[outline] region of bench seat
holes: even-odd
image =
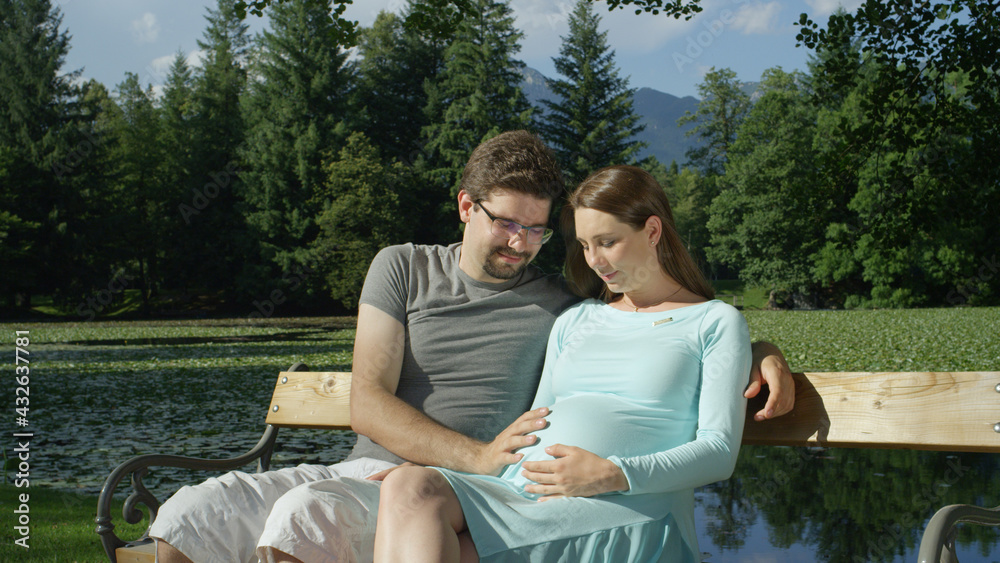
[[[750,404],[742,443],[751,445],[904,449],[1000,453],[1000,372],[841,372],[837,373],[795,373],[796,392],[795,407],[788,415],[764,422],[754,422],[751,415],[762,407],[765,397],[754,398]],[[136,506],[145,504],[154,520],[160,503],[143,486],[142,479],[149,467],[162,466],[229,471],[257,461],[258,471],[267,471],[279,428],[350,429],[350,372],[312,372],[301,362],[279,374],[265,420],[267,426],[258,444],[245,454],[230,459],[212,460],[154,454],[139,456],[120,465],[108,477],[98,499],[97,532],[112,563],[154,562],[153,540],[142,538],[130,545],[115,535],[110,510],[113,492],[124,478],[130,478],[134,492],[127,498],[122,512],[126,522],[137,523],[143,518]],[[959,522],[1000,526],[1000,507],[988,508],[965,505],[953,505],[939,509],[927,525],[919,551],[919,562],[953,562],[955,530]]]

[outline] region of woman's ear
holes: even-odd
[[[663,225],[659,217],[655,215],[652,215],[647,218],[644,229],[650,246],[655,246],[662,236]]]

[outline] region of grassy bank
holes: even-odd
[[[746,309],[762,309],[766,307],[768,300],[768,292],[763,288],[747,288],[738,280],[713,280],[711,283],[716,292],[716,298],[726,302],[732,305],[739,305]]]
[[[95,533],[96,500],[93,496],[41,487],[16,488],[10,484],[2,484],[0,488],[0,514],[4,515],[0,535],[0,561],[63,562],[97,563],[108,561]],[[15,529],[14,511],[21,507],[20,497],[23,493],[28,495],[29,533],[27,550],[13,542],[22,536]],[[119,519],[115,525],[120,536],[137,537],[145,528],[145,524],[129,525]],[[121,514],[121,501],[115,504],[113,514]]]

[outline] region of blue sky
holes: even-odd
[[[649,87],[678,96],[697,96],[697,85],[709,68],[732,68],[742,80],[757,81],[765,69],[780,65],[784,70],[805,69],[809,51],[795,46],[796,22],[803,11],[822,23],[840,5],[853,12],[862,0],[801,0],[785,2],[761,0],[703,0],[704,11],[688,21],[648,14],[636,15],[629,9],[608,12],[605,2],[594,3],[623,76],[629,77],[631,87]],[[197,41],[204,33],[206,7],[217,5],[215,0],[52,0],[63,14],[63,27],[72,37],[64,71],[83,69],[83,78],[94,78],[113,89],[129,71],[138,74],[143,84],[161,86],[173,58],[181,50],[195,66],[199,60]],[[574,5],[574,0],[512,0],[518,26],[524,33],[520,57],[527,65],[552,78],[555,74],[552,58],[558,54],[562,36],[568,35],[567,17]],[[356,0],[347,15],[367,26],[380,10],[400,11],[404,0]],[[264,29],[267,20],[249,14],[247,19],[253,33]]]

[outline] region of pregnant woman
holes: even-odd
[[[564,217],[564,231],[574,237],[567,260],[567,278],[577,291],[588,299],[561,314],[550,335],[542,377],[532,409],[547,409],[546,425],[528,437],[530,444],[517,452],[520,458],[498,476],[472,475],[439,468],[403,467],[388,475],[382,487],[375,546],[375,561],[633,561],[700,561],[694,526],[694,488],[730,477],[740,445],[746,404],[743,396],[752,363],[747,325],[739,312],[718,300],[679,239],[664,191],[647,172],[631,166],[615,166],[596,171],[571,195]],[[596,489],[572,490],[548,482],[551,465],[565,460],[600,468],[607,476]]]

